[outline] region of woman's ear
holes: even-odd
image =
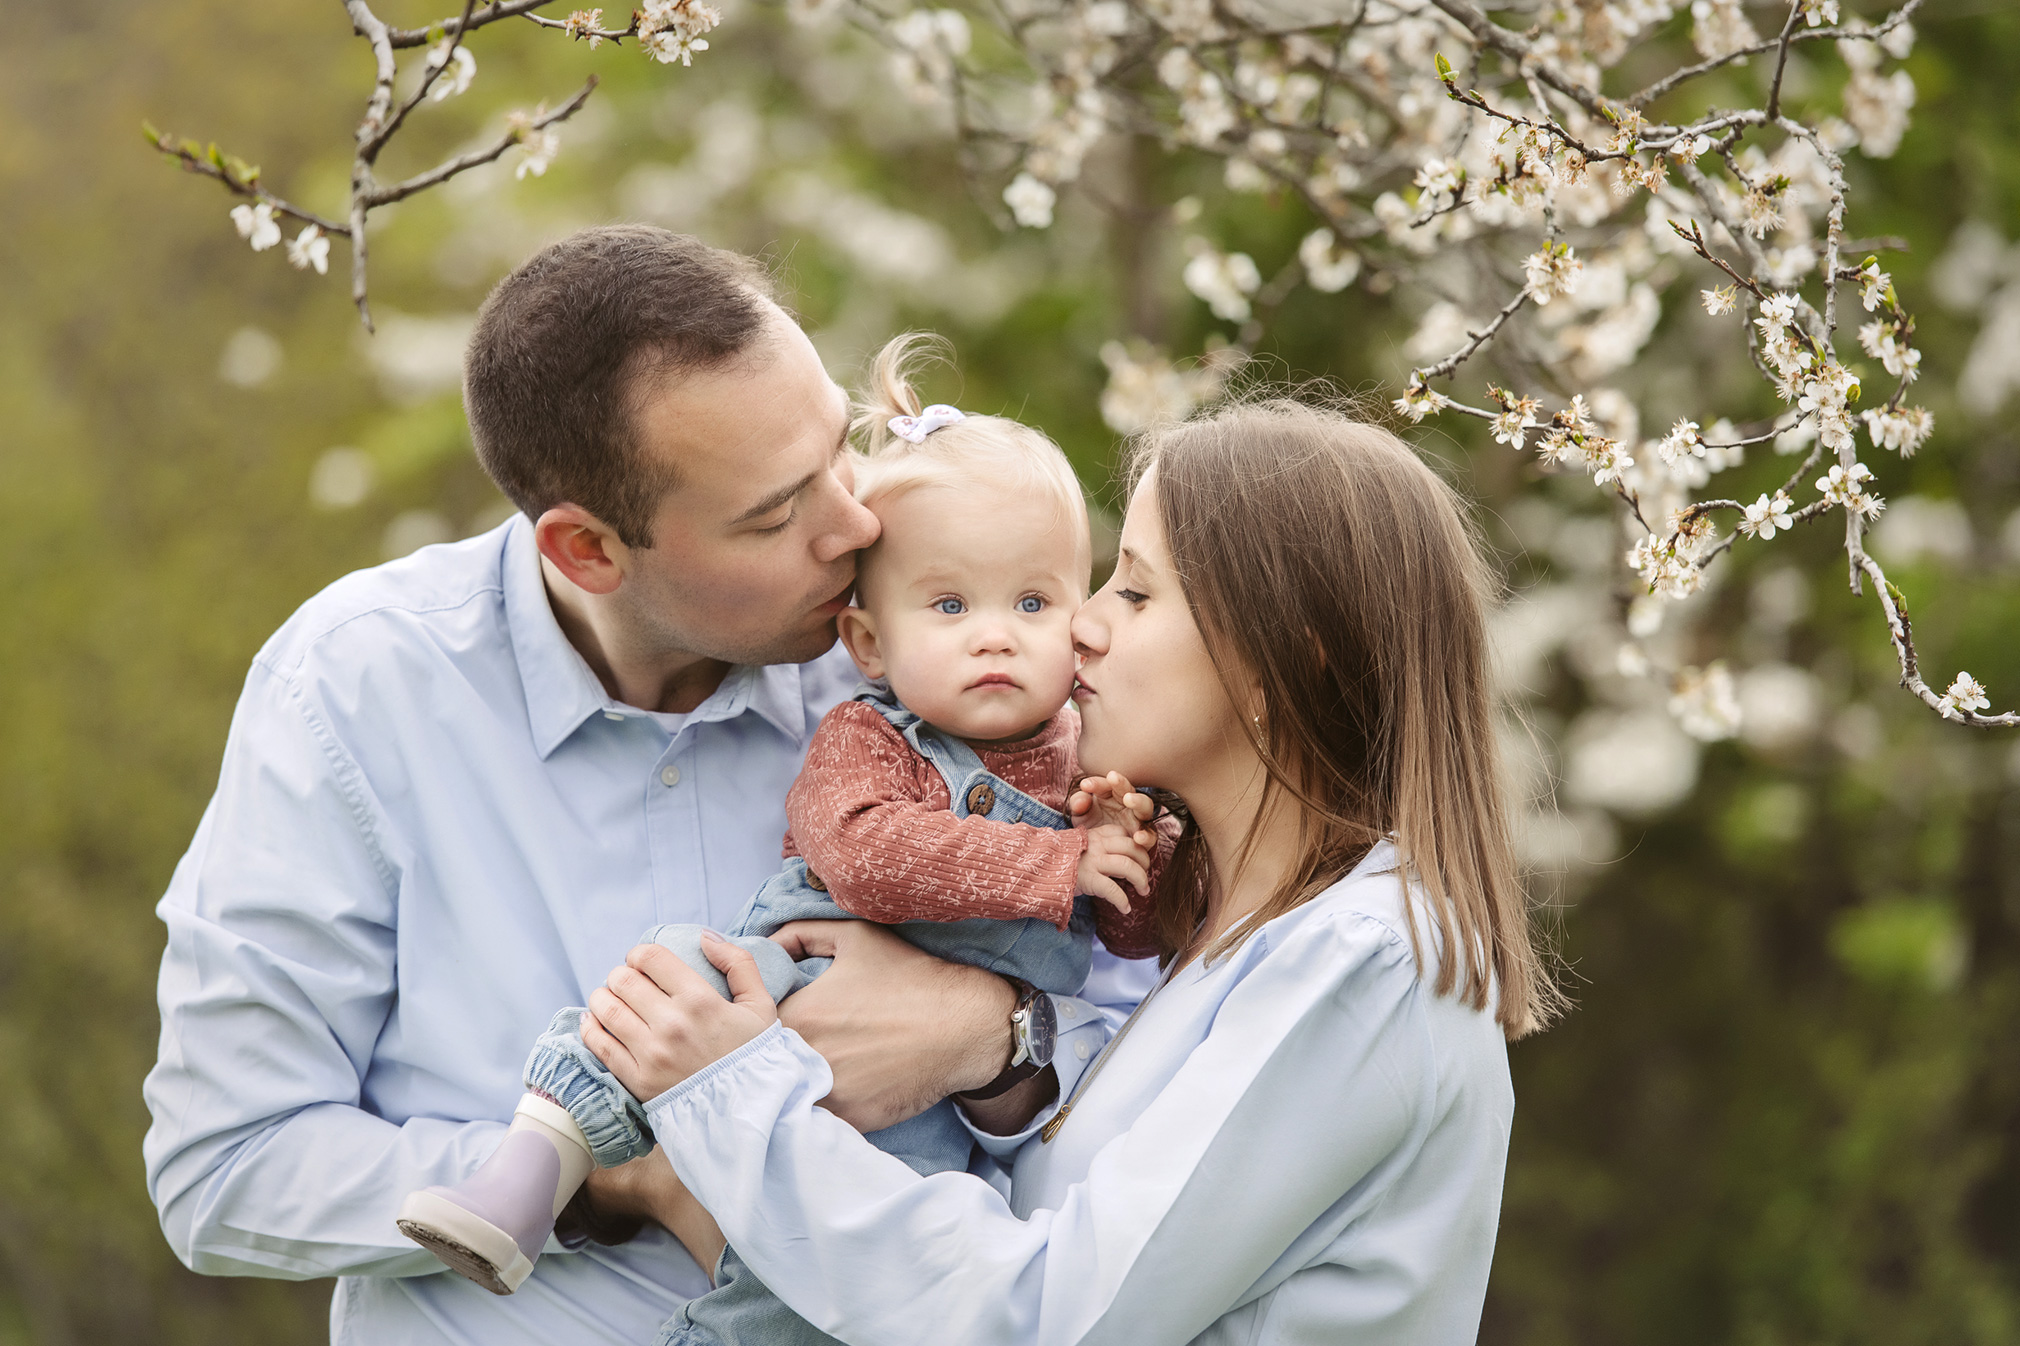
[[[850,607],[842,610],[837,619],[839,637],[859,671],[867,678],[877,680],[885,677],[885,665],[880,648],[874,618],[861,608]]]

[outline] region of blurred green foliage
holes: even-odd
[[[156,900],[204,808],[244,667],[264,637],[321,584],[415,541],[489,526],[502,504],[471,462],[453,390],[375,372],[338,276],[304,275],[238,241],[216,183],[177,175],[141,141],[142,118],[261,164],[273,188],[323,210],[336,206],[369,65],[337,4],[81,3],[10,10],[0,73],[0,491],[13,519],[0,546],[0,1115],[0,1343],[320,1341],[328,1287],[196,1278],[168,1255],[141,1185],[139,1081],[155,1053]],[[1689,800],[1660,818],[1620,821],[1616,860],[1557,881],[1562,952],[1580,1007],[1559,1028],[1513,1049],[1520,1108],[1485,1339],[1499,1344],[2020,1342],[2020,800],[2011,741],[1943,725],[1897,692],[1872,602],[1846,594],[1824,529],[1788,544],[1813,579],[1807,615],[1763,628],[1737,582],[1704,596],[1743,658],[1783,658],[1814,670],[1830,696],[1831,732],[1775,748],[1714,747]],[[1214,324],[1177,286],[1176,226],[1135,204],[1200,190],[1222,240],[1278,264],[1310,223],[1290,201],[1216,194],[1217,170],[1138,143],[1103,168],[1102,205],[1074,196],[1047,235],[1001,235],[945,145],[877,94],[874,62],[833,57],[844,36],[794,33],[774,11],[742,5],[692,70],[667,70],[520,27],[481,34],[474,92],[420,116],[393,155],[416,167],[595,68],[607,79],[547,176],[516,184],[507,169],[386,211],[373,277],[387,342],[400,314],[467,315],[490,282],[547,238],[583,223],[653,212],[774,260],[838,374],[907,323],[954,335],[961,369],[933,395],[1029,418],[1055,434],[1112,505],[1099,344],[1125,332],[1195,351]],[[1979,538],[1995,538],[2020,497],[2020,449],[2009,421],[1970,421],[1944,394],[1977,328],[1926,301],[1928,268],[1961,220],[2020,221],[2020,12],[1965,0],[1924,12],[1914,126],[1895,159],[1861,166],[1852,231],[1913,241],[1890,265],[1921,326],[1939,437],[1914,463],[1883,468],[1882,488],[1960,500]],[[1985,542],[1978,561],[1896,567],[1932,671],[1969,667],[2005,705],[2020,691],[2020,582]],[[1407,320],[1389,296],[1296,294],[1265,352],[1278,375],[1326,374],[1356,388],[1393,375]],[[1463,427],[1425,435],[1496,517],[1525,491],[1596,516],[1604,502],[1548,482]],[[1674,365],[1744,410],[1766,396],[1707,355],[1693,314],[1671,315],[1646,360],[1654,403]],[[952,260],[923,279],[873,251],[893,230],[865,201],[924,219]],[[1579,714],[1586,692],[1560,672],[1537,716],[1546,729]],[[1518,586],[1548,577],[1554,562],[1495,531]],[[763,119],[768,176],[731,163],[752,110]],[[1747,496],[1785,469],[1772,458],[1748,467]],[[413,23],[436,13],[405,0],[385,16]],[[219,378],[228,347],[245,387]]]

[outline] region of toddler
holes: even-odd
[[[1077,666],[1068,624],[1087,591],[1092,553],[1083,495],[1063,453],[1040,432],[1005,419],[919,405],[906,373],[918,339],[898,338],[877,358],[873,396],[854,427],[868,433],[856,493],[882,520],[882,538],[860,558],[856,605],[839,616],[839,636],[868,683],[821,721],[787,803],[786,864],[747,904],[729,938],[754,954],[769,993],[781,1000],[825,969],[825,958],[794,963],[767,935],[794,920],[864,918],[884,923],[928,953],[995,971],[1042,993],[1076,994],[1086,978],[1096,926],[1111,951],[1147,952],[1147,910],[1128,896],[1152,891],[1151,801],[1122,781],[1092,782],[1087,812],[1069,819],[1079,721],[1068,700]],[[642,1107],[581,1042],[576,1008],[559,1012],[527,1062],[524,1095],[501,1147],[463,1184],[414,1192],[401,1207],[398,1227],[453,1268],[496,1293],[511,1294],[530,1272],[559,1212],[590,1171],[646,1155],[654,1144]],[[725,1247],[710,1292],[689,1302],[660,1333],[661,1344],[826,1343],[832,1340],[796,1316]],[[869,1138],[923,1174],[967,1168],[972,1141],[949,1099]],[[701,951],[702,926],[674,925],[646,931],[728,995],[727,983]]]

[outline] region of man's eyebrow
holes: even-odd
[[[731,520],[731,525],[735,526],[750,522],[774,511],[793,500],[813,482],[820,472],[816,471],[808,474],[796,482],[770,494]]]

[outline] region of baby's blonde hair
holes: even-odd
[[[919,416],[924,408],[912,382],[920,365],[948,358],[945,339],[916,331],[892,338],[875,357],[867,387],[856,402],[850,429],[860,448],[855,466],[856,496],[865,505],[901,492],[929,485],[970,485],[991,478],[1012,489],[1034,489],[1053,495],[1068,517],[1077,520],[1083,551],[1089,550],[1086,501],[1080,484],[1062,450],[1043,432],[1006,417],[972,414],[932,432],[916,445],[891,432],[890,423],[899,416]]]

